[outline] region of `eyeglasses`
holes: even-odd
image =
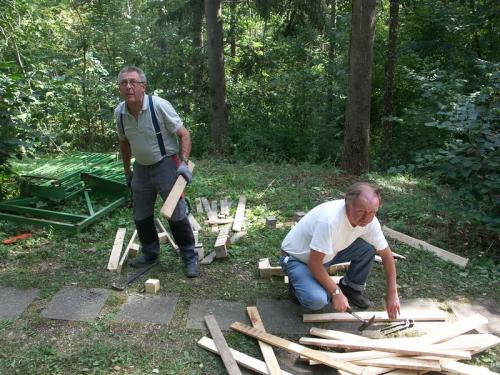
[[[129,85],[133,87],[136,87],[140,84],[146,83],[142,81],[130,80],[123,80],[119,82],[119,85],[122,87],[127,87]]]

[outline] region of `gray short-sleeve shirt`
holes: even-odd
[[[156,163],[162,159],[162,156],[153,124],[147,95],[145,94],[142,107],[137,120],[128,111],[125,102],[121,102],[115,109],[115,118],[119,139],[123,140],[127,139],[131,147],[132,154],[138,163],[142,165],[151,165]],[[167,157],[179,152],[179,144],[176,132],[183,126],[182,121],[171,104],[168,101],[153,95],[153,104],[162,135]]]

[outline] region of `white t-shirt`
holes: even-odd
[[[345,249],[354,242],[357,238],[361,238],[374,246],[376,250],[380,251],[389,246],[382,232],[380,224],[376,216],[370,224],[363,227],[359,226],[353,227],[348,220],[345,207],[345,201],[342,199],[324,203],[317,206],[307,213],[291,230],[282,242],[282,250],[307,264],[309,259],[310,249],[326,254],[322,263],[327,263],[333,259],[337,253]]]

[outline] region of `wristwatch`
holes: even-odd
[[[337,286],[331,294],[332,294],[332,297],[336,297],[334,296],[341,294],[341,291],[339,287]]]

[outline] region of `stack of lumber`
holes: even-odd
[[[206,223],[209,224],[212,232],[217,232],[217,237],[214,244],[214,250],[201,259],[201,264],[211,264],[215,258],[226,258],[228,255],[228,248],[230,244],[235,242],[245,234],[243,230],[245,216],[246,196],[240,195],[234,218],[229,216],[231,204],[231,201],[227,199],[220,199],[220,211],[218,211],[218,203],[215,199],[211,202],[205,197],[196,199],[197,213],[205,213],[207,217]],[[236,233],[231,237],[232,231]]]
[[[224,348],[207,337],[202,337],[197,345],[219,355],[222,351],[239,365],[250,369],[260,374],[288,374],[280,368],[273,351],[273,346],[298,355],[300,359],[308,361],[310,365],[322,364],[335,369],[341,374],[377,374],[406,375],[427,373],[460,374],[496,374],[487,368],[462,362],[471,360],[472,356],[498,345],[500,338],[490,333],[471,333],[487,323],[487,319],[479,314],[451,323],[442,323],[442,326],[431,333],[418,337],[402,337],[375,339],[355,334],[312,327],[310,333],[313,337],[302,337],[297,343],[266,332],[258,311],[254,306],[247,309],[253,327],[235,321],[230,327],[234,330],[257,339],[265,362],[228,347]],[[444,321],[445,314],[436,313],[424,316],[410,316],[417,321]],[[389,321],[381,312],[365,312],[366,316],[376,314],[376,321]],[[304,316],[304,321],[325,321],[324,316],[319,319],[311,316],[324,314],[309,314]],[[352,317],[342,321],[353,321]],[[350,314],[334,313],[340,316]],[[408,318],[403,316],[399,320]]]

